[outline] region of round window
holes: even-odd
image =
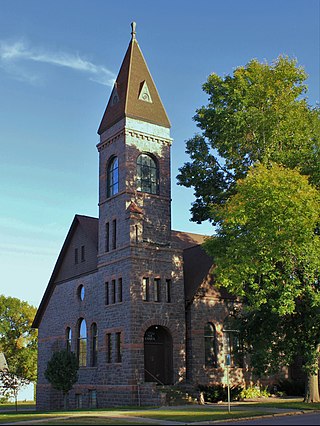
[[[85,289],[83,285],[80,285],[78,289],[78,295],[81,301],[84,299],[85,293]]]

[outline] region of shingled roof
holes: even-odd
[[[99,136],[106,130],[125,117],[129,117],[159,125],[167,128],[171,127],[169,120],[145,60],[139,46],[135,36],[135,23],[132,23],[132,38],[130,42],[105,111],[100,125],[98,131]]]
[[[63,245],[54,268],[45,292],[42,299],[33,322],[32,327],[34,328],[38,328],[43,314],[45,310],[49,300],[52,294],[57,283],[57,279],[59,275],[61,267],[62,266],[72,238],[78,227],[81,227],[86,236],[92,243],[95,247],[98,253],[98,220],[97,218],[81,215],[75,215],[72,223]],[[97,260],[94,265],[90,264],[90,269],[86,272],[93,272],[97,267]]]

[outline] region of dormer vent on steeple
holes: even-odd
[[[99,136],[105,131],[124,118],[128,117],[167,128],[171,127],[170,123],[163,105],[136,38],[136,23],[132,22],[131,40],[124,58],[108,103],[98,130]]]

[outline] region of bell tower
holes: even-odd
[[[131,39],[99,128],[100,142],[97,147],[100,155],[99,192],[99,255],[101,260],[115,247],[119,248],[142,242],[169,247],[171,239],[171,212],[170,207],[171,199],[170,176],[170,148],[172,141],[170,137],[170,123],[136,38],[135,23],[132,23]]]
[[[135,23],[133,23],[130,42],[113,88],[98,131],[100,142],[97,146],[99,153],[99,236],[98,263],[99,285],[106,286],[106,303],[104,315],[105,333],[112,335],[117,332],[124,348],[121,369],[123,377],[119,374],[114,380],[134,386],[145,381],[147,386],[152,382],[171,384],[179,381],[185,369],[184,348],[185,325],[184,292],[182,253],[171,245],[171,205],[170,152],[172,141],[170,137],[170,123],[151,75],[136,39]],[[161,352],[154,342],[158,338],[161,343]],[[156,349],[159,359],[155,363],[153,353]]]

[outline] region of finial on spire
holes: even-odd
[[[132,34],[132,39],[135,39],[136,37],[136,22],[133,21],[131,24],[132,29],[131,36]]]

